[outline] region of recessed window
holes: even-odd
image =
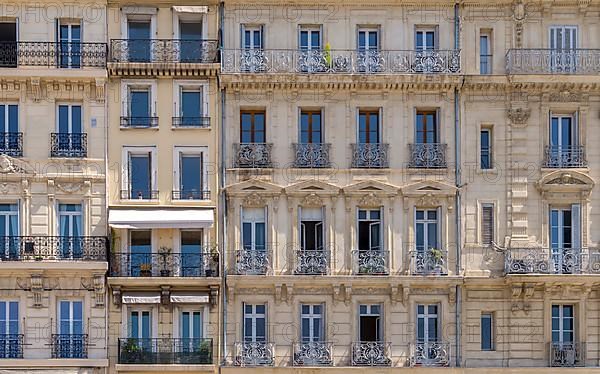
[[[200,200],[210,198],[210,194],[205,185],[204,158],[205,153],[201,149],[193,148],[182,148],[176,149],[176,154],[178,158],[178,163],[175,167],[176,181],[176,185],[173,194],[173,199],[196,200]]]
[[[480,131],[480,169],[493,169],[492,148],[492,128],[482,128]]]
[[[265,111],[242,111],[240,115],[241,119],[241,124],[240,143],[266,143]]]
[[[121,199],[135,199],[146,200],[158,198],[158,191],[155,190],[155,172],[155,149],[148,147],[143,147],[137,148],[133,147],[125,150],[124,161],[126,164],[126,172],[123,176],[124,180]]]
[[[489,351],[494,350],[494,322],[493,313],[482,313],[481,316],[480,327],[481,325],[481,350]]]
[[[486,203],[481,205],[481,240],[483,245],[488,246],[492,245],[494,238],[494,205],[492,204]]]
[[[265,342],[267,338],[266,321],[266,304],[244,304],[244,319],[243,332],[245,342]]]
[[[480,74],[492,74],[492,62],[493,58],[492,51],[492,34],[491,30],[480,30],[480,42],[479,46],[480,54]]]

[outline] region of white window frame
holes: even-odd
[[[208,29],[208,21],[205,13],[194,13],[178,12],[173,9],[173,35],[175,40],[181,39],[180,34],[180,22],[201,22],[201,29],[202,39],[207,39]]]
[[[173,116],[178,118],[181,114],[181,94],[183,90],[200,91],[201,97],[201,106],[200,110],[202,116],[210,117],[209,102],[209,83],[205,81],[176,80],[175,79],[173,86],[174,109]]]
[[[20,123],[21,115],[19,102],[12,101],[0,101],[0,106],[4,106],[5,108],[4,118],[5,124],[5,128],[0,129],[0,133],[8,133],[10,128],[9,117],[9,112],[8,107],[13,105],[17,106],[17,132],[21,131],[20,130]]]
[[[129,108],[130,104],[130,100],[129,93],[131,89],[140,89],[145,88],[149,89],[150,93],[150,116],[157,116],[157,80],[122,80],[121,83],[121,116],[128,117],[130,113]]]
[[[382,51],[382,42],[381,38],[382,34],[380,25],[358,25],[356,32],[356,50],[361,51],[360,47],[359,38],[360,32],[365,32],[366,34],[364,51]],[[372,46],[368,45],[368,34],[373,32],[377,33],[377,48],[373,48]]]
[[[298,26],[298,51],[307,51],[323,49],[324,48],[323,43],[323,30],[322,25],[304,24]],[[304,31],[308,32],[308,41],[309,47],[305,50],[302,49],[301,42],[301,32]],[[317,48],[310,46],[311,36],[315,32],[319,32],[319,47]]]
[[[322,342],[326,341],[325,332],[325,303],[300,303],[300,342],[304,342],[303,329],[303,321],[306,319],[309,323],[309,331],[308,342]],[[321,335],[318,340],[314,340],[315,337],[313,335],[315,320],[319,320],[320,327],[320,331]],[[314,306],[319,306],[321,309],[321,313],[319,314],[314,313]],[[305,305],[309,307],[309,313],[305,314],[301,311]]]
[[[60,133],[59,126],[60,128],[60,117],[59,110],[60,106],[68,106],[68,122],[69,132],[66,134],[73,134],[73,113],[72,111],[74,106],[79,106],[81,110],[81,133],[85,133],[85,122],[84,117],[85,119],[84,107],[83,103],[79,102],[56,102],[55,109],[55,129],[56,133]]]
[[[182,155],[200,155],[202,159],[202,176],[201,174],[202,182],[202,190],[205,191],[209,190],[209,186],[208,179],[209,176],[207,171],[209,162],[208,157],[208,146],[200,146],[196,147],[192,146],[175,146],[173,153],[173,167],[174,171],[173,190],[181,191],[180,178],[181,174],[180,165],[180,159]]]
[[[424,240],[426,245],[424,246],[423,250],[427,252],[430,247],[428,240],[428,224],[435,222],[437,227],[436,228],[436,237],[438,249],[443,249],[442,241],[441,228],[442,223],[441,210],[440,208],[422,208],[416,207],[414,211],[414,224],[415,246],[416,251],[417,229],[417,224],[421,222],[424,226]],[[436,221],[427,218],[428,212],[430,211],[436,211]],[[424,216],[423,220],[417,220],[417,211],[424,211]]]
[[[358,322],[357,320],[358,333],[357,340],[360,340],[361,334],[361,325],[360,321],[362,316],[373,317],[379,317],[379,331],[376,332],[376,335],[379,335],[379,342],[385,342],[385,332],[383,307],[384,307],[383,303],[373,302],[375,303],[358,303]],[[372,306],[379,306],[379,313],[372,313]],[[361,306],[367,306],[367,311],[365,314],[360,312]]]
[[[208,306],[204,305],[194,305],[192,306],[176,306],[174,310],[176,314],[176,318],[174,318],[173,332],[173,336],[180,338],[182,338],[183,332],[182,313],[187,312],[191,313],[196,312],[201,312],[201,332],[202,336],[192,338],[197,339],[202,339],[208,337],[209,311]]]
[[[85,206],[84,202],[79,200],[75,201],[64,200],[56,201],[56,231],[58,236],[60,236],[60,220],[61,216],[71,216],[70,220],[72,220],[74,216],[81,215],[81,225],[82,223],[81,232],[80,236],[86,236],[86,231]],[[60,212],[60,205],[68,205],[66,204],[79,205],[82,209],[78,212],[72,211],[68,211]],[[72,221],[71,223],[71,230],[72,228]]]
[[[244,231],[243,224],[246,223],[251,223],[251,229],[252,247],[250,250],[256,251],[256,223],[264,222],[265,230],[264,236],[265,238],[265,251],[269,251],[268,230],[269,232],[268,223],[267,208],[251,208],[242,207],[240,217],[241,224],[240,229],[240,245],[243,249]],[[261,222],[258,218],[254,217],[252,219],[246,220],[244,216],[244,210],[252,210],[256,209],[256,211],[263,210],[263,219]]]
[[[265,50],[265,24],[255,24],[249,23],[247,24],[241,24],[240,33],[240,49],[245,50]],[[253,38],[251,47],[247,47],[244,45],[245,35],[245,30],[253,30],[254,33],[259,32],[260,33],[261,47],[257,48],[253,43]]]
[[[19,334],[21,331],[20,316],[21,318],[21,304],[19,299],[1,299],[0,302],[5,302],[5,313],[6,317],[5,322],[5,331],[0,331],[0,334],[10,334],[10,321],[15,321],[10,319],[10,303],[17,303],[17,330],[16,334]]]
[[[548,27],[548,48],[553,51],[565,51],[565,49],[552,48],[552,31],[560,29],[564,30],[568,29],[571,30],[571,34],[575,39],[575,46],[572,46],[569,50],[573,50],[579,48],[580,40],[579,42],[580,37],[579,32],[579,27],[576,25],[563,25],[555,24]],[[564,33],[563,36],[564,39]],[[574,30],[574,35],[573,33]]]
[[[154,305],[130,305],[132,306],[124,307],[122,312],[123,314],[122,320],[127,322],[122,324],[123,336],[129,338],[130,336],[130,316],[131,312],[137,312],[141,314],[143,312],[149,312],[150,318],[150,338],[158,338],[158,308]],[[141,322],[141,318],[138,319],[138,324],[142,323]],[[141,331],[140,327],[141,325],[138,326],[138,331]]]
[[[128,39],[128,24],[130,20],[137,21],[150,21],[150,28],[151,38],[156,38],[157,29],[156,31],[157,25],[156,19],[157,19],[158,8],[154,7],[132,6],[126,6],[121,9],[121,35],[122,39]]]
[[[157,158],[157,148],[154,146],[123,146],[122,155],[122,167],[121,186],[121,190],[125,190],[129,191],[129,158],[130,154],[143,154],[150,153],[152,170],[151,177],[151,188],[153,191],[157,190],[158,181]],[[138,201],[138,199],[131,199],[128,194],[128,198],[123,200],[133,200]]]
[[[382,206],[377,209],[369,208],[362,208],[358,207],[356,211],[356,237],[357,243],[356,247],[358,248],[360,240],[360,222],[370,221],[371,222],[378,222],[379,226],[379,251],[383,252],[385,248],[384,227],[384,210]],[[379,220],[370,219],[371,212],[379,211]],[[359,218],[360,214],[360,211],[365,211],[368,217],[364,219]],[[371,231],[369,228],[369,246],[371,249]],[[375,223],[371,223],[369,226],[373,225]]]
[[[414,32],[414,45],[415,51],[424,52],[428,51],[430,52],[434,51],[439,50],[438,39],[439,38],[438,31],[438,26],[416,25]],[[433,40],[434,42],[433,49],[423,48],[426,44],[426,36],[425,38],[427,32],[433,32]],[[420,40],[422,48],[417,48],[418,43],[419,39],[422,39]],[[421,37],[419,38],[419,33],[421,33]]]
[[[561,127],[562,120],[566,118],[570,118],[571,122],[572,130],[572,147],[580,145],[579,126],[578,116],[578,112],[550,112],[549,118],[548,129],[548,144],[551,145],[552,139],[552,122],[555,117]],[[558,132],[559,141],[560,145],[556,145],[562,147],[563,147],[562,135],[562,131]]]
[[[576,309],[574,304],[551,304],[551,338],[552,340],[552,335],[555,331],[559,333],[559,342],[552,342],[561,344],[568,343],[566,344],[577,342],[576,331],[576,319],[575,312],[576,314]],[[557,330],[552,329],[552,322],[555,318],[552,314],[552,307],[558,306],[559,310],[559,315],[560,316],[556,317],[559,321],[559,329]],[[572,333],[573,341],[571,342],[563,342],[563,332],[569,331]],[[571,319],[573,328],[572,330],[565,330],[563,325],[565,319]],[[572,311],[572,317],[564,317],[564,309],[565,305],[571,307]]]
[[[252,329],[250,337],[252,339],[251,342],[257,342],[256,327],[256,323],[257,319],[264,318],[265,330],[264,342],[268,342],[268,307],[267,303],[259,303],[261,302],[253,303],[247,303],[245,302],[241,304],[243,309],[242,324],[242,341],[246,343],[246,325],[245,321],[247,317],[252,318]],[[265,310],[264,314],[256,312],[256,306],[263,305]],[[246,311],[246,306],[251,304],[252,308],[252,313],[248,314]]]
[[[416,338],[418,342],[418,320],[421,318],[425,319],[423,324],[424,328],[423,341],[421,342],[427,343],[438,342],[441,338],[441,325],[442,327],[441,318],[441,307],[439,303],[422,303],[416,304],[417,323],[416,334]],[[429,335],[428,320],[431,318],[435,318],[437,321],[436,325],[437,333],[436,331],[437,340],[430,340]],[[437,308],[437,314],[430,314],[428,310],[429,306],[434,306],[434,304]],[[423,305],[424,309],[422,314],[418,312],[418,307]]]
[[[73,331],[73,321],[74,323],[73,314],[73,303],[80,302],[82,306],[82,318],[81,322],[82,326],[82,334],[85,334],[86,332],[85,316],[86,306],[85,300],[81,299],[58,298],[57,303],[57,312],[58,316],[57,317],[58,326],[57,330],[59,334],[64,335],[74,334]],[[61,307],[62,302],[69,302],[69,313],[70,318],[69,323],[69,333],[65,333],[61,331],[60,327],[62,323],[61,314],[62,310]]]

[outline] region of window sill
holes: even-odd
[[[199,126],[193,127],[195,126],[186,126],[188,127],[182,126],[171,126],[171,130],[175,131],[188,130],[192,130],[196,131],[201,130],[207,131],[208,130],[212,130],[212,127],[210,126],[205,126],[203,127]]]
[[[132,126],[128,127],[120,126],[120,130],[130,131],[131,130],[155,130],[155,131],[159,130],[159,126],[150,126],[146,127],[138,126],[139,127]]]

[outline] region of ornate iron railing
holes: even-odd
[[[361,143],[357,144],[351,144],[352,150],[352,168],[389,168],[389,161],[388,154],[389,144],[385,143]]]
[[[210,128],[210,117],[206,116],[198,117],[193,117],[187,116],[183,117],[172,117],[172,127],[177,128]]]
[[[96,67],[101,68],[106,67],[107,47],[106,43],[57,42],[7,41],[0,41],[0,67],[39,66],[66,68]]]
[[[52,358],[87,358],[88,352],[88,334],[52,334]]]
[[[323,249],[319,249],[317,250],[295,250],[295,258],[296,262],[294,268],[294,273],[301,275],[323,275],[329,273],[330,251]]]
[[[443,168],[447,168],[446,154],[447,144],[441,143],[415,143],[409,145],[410,158],[409,163],[409,168],[429,168],[427,169]]]
[[[370,250],[352,250],[354,273],[362,275],[385,275],[389,274],[389,250],[372,249]]]
[[[509,74],[596,74],[600,73],[600,49],[573,49],[569,50],[547,49],[536,48],[538,49],[511,49],[507,52],[506,59],[506,69]]]
[[[23,157],[23,132],[0,132],[0,154],[4,154],[13,157]]]
[[[372,74],[378,73],[391,74],[423,73],[428,74],[453,74],[461,72],[461,61],[460,50],[439,50],[425,51],[403,50],[308,50],[286,49],[271,50],[257,49],[225,49],[221,51],[222,71],[226,73],[310,73],[349,74],[353,73]]]
[[[158,127],[159,118],[156,116],[150,117],[128,116],[120,116],[120,128],[153,128]]]
[[[550,345],[550,367],[572,367],[585,366],[585,343],[574,342],[570,343],[564,343],[552,342]]]
[[[411,275],[448,275],[448,255],[447,251],[442,249],[429,248],[422,250],[415,250],[411,251]]]
[[[23,358],[24,334],[0,334],[0,359],[16,359]]]
[[[180,338],[162,337],[160,338],[127,338],[118,340],[118,349],[119,353],[118,360],[119,364],[213,364],[213,341],[209,338]]]
[[[417,342],[410,344],[410,362],[411,366],[449,366],[451,361],[451,346],[449,342]]]
[[[273,144],[269,143],[238,143],[234,145],[234,167],[239,168],[268,168],[272,167],[272,162],[271,157]]]
[[[545,153],[544,164],[543,166],[547,168],[575,168],[586,167],[587,163],[584,146],[572,146],[568,147],[556,146],[546,146]]]
[[[172,193],[172,200],[205,200],[210,199],[211,195],[210,190],[183,190],[179,191],[175,189]]]
[[[87,157],[87,133],[51,133],[51,157],[79,158],[83,158]]]
[[[159,190],[121,190],[120,196],[122,200],[157,200],[159,196]]]
[[[580,274],[584,273],[591,274],[600,274],[600,253],[596,252],[590,253],[585,253],[581,248],[544,249],[540,248],[522,249],[515,248],[506,252],[505,257],[505,274]]]
[[[391,344],[386,342],[366,341],[352,342],[352,353],[351,360],[352,366],[390,366],[391,364],[390,354]]]
[[[331,166],[329,153],[330,153],[331,144],[327,143],[294,143],[293,145],[295,157],[294,162],[294,166],[298,168],[326,168]]]
[[[79,237],[65,236],[5,236],[0,238],[0,261],[11,261],[34,260],[38,261],[47,260],[70,260],[93,261],[106,261],[109,243],[106,237],[102,236],[83,236]]]
[[[271,260],[268,247],[262,250],[256,249],[243,249],[235,251],[235,270],[237,274],[244,275],[260,275],[267,274],[271,268]]]
[[[275,347],[273,343],[265,342],[235,342],[235,357],[234,364],[238,366],[272,366],[274,363],[274,349]]]
[[[333,343],[329,342],[312,341],[310,342],[297,342],[293,343],[293,353],[294,351],[293,362],[293,366],[329,366],[333,365]]]
[[[160,253],[141,253],[137,252],[129,253],[110,253],[110,276],[117,277],[215,277],[219,275],[219,253],[213,248],[206,247],[201,249],[198,253],[172,253],[168,252]]]
[[[118,63],[127,62],[166,63],[213,63],[218,62],[218,41],[205,39],[192,40],[180,39],[111,39],[111,48],[110,61]]]

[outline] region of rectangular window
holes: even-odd
[[[57,358],[85,358],[87,350],[84,345],[86,344],[84,335],[83,314],[83,301],[60,300],[58,304],[59,310],[58,312],[59,316],[58,335],[57,340],[54,341],[56,354]]]
[[[179,21],[180,45],[180,49],[179,54],[180,62],[189,63],[194,63],[203,62],[202,57],[202,48],[200,48],[202,37],[202,23],[199,21]]]
[[[359,251],[363,251],[382,250],[382,223],[381,210],[358,210],[358,239]]]
[[[64,258],[78,259],[82,257],[83,253],[83,247],[80,239],[83,235],[82,206],[81,204],[59,204],[58,211],[59,235],[61,236],[60,247],[60,255]]]
[[[152,107],[151,100],[151,87],[129,87],[128,92],[128,106],[127,108],[128,126],[133,127],[151,127],[153,124],[151,111]]]
[[[180,90],[180,114],[179,112],[180,121],[179,126],[185,126],[200,127],[204,124],[203,119],[203,93],[201,87],[193,88],[188,88],[182,87]]]
[[[80,22],[75,24],[60,22],[58,26],[59,48],[59,66],[62,68],[79,68],[81,63],[81,43],[82,39]]]
[[[151,62],[151,24],[150,20],[128,20],[128,38],[127,45],[128,57],[130,62]]]
[[[206,198],[204,191],[203,153],[199,152],[179,151],[179,158],[178,172],[179,194],[174,197],[181,199],[198,200]]]
[[[137,339],[139,346],[143,347],[145,346],[149,348],[151,343],[150,339],[152,336],[151,332],[152,320],[151,316],[152,314],[150,310],[130,310],[129,313],[128,334],[130,338]]]
[[[240,143],[266,143],[265,111],[242,111],[240,115],[241,119],[241,124]]]
[[[198,310],[185,310],[180,312],[180,338],[183,340],[182,345],[185,347],[194,348],[194,344],[191,344],[195,341],[200,344],[199,338],[200,340],[203,336],[203,327],[202,312]],[[196,348],[198,345],[196,343]]]
[[[359,110],[358,137],[358,144],[376,143],[380,143],[380,125],[379,110]]]
[[[244,304],[243,306],[244,310],[244,322],[243,329],[245,342],[266,342],[267,335],[266,326],[266,304]]]
[[[153,172],[152,167],[152,152],[129,152],[128,155],[128,199],[151,199],[155,198],[152,189],[153,184],[152,181]]]
[[[324,339],[324,308],[322,304],[301,304],[301,340],[303,343],[312,342],[322,342]]]
[[[573,305],[564,305],[561,304],[557,305],[552,305],[552,343],[560,343],[569,344],[573,343],[575,338],[574,333],[574,309]]]
[[[492,130],[489,128],[482,128],[480,132],[480,169],[493,169],[492,158]]]
[[[439,330],[440,329],[438,317],[438,304],[428,304],[430,305],[419,304],[417,307],[417,341],[420,343],[433,343],[438,342]],[[429,353],[429,349],[425,353]]]
[[[300,143],[304,144],[313,143],[322,143],[321,110],[302,110],[300,116]]]
[[[576,26],[552,26],[549,30],[549,39],[551,52],[550,61],[550,67],[552,72],[575,72],[577,69],[577,64],[578,58],[575,54],[578,46],[578,30]]]
[[[129,233],[130,269],[129,270],[130,275],[134,277],[143,276],[152,276],[152,230],[131,230]]]
[[[299,32],[299,42],[300,50],[321,50],[321,31],[320,27],[301,26]]]
[[[481,350],[490,351],[494,350],[494,324],[493,313],[481,313],[481,320],[480,324],[481,328]]]
[[[20,229],[19,228],[19,208],[18,204],[0,204],[0,239],[3,242],[0,242],[0,258],[7,259],[18,259],[20,255],[19,242],[16,237],[19,236]],[[29,250],[26,246],[25,251]]]
[[[437,37],[435,29],[425,29],[421,28],[416,30],[415,35],[415,49],[418,51],[431,51],[437,49],[436,42]]]
[[[379,28],[358,28],[358,50],[360,51],[379,50]]]
[[[490,30],[480,30],[480,43],[479,47],[480,51],[480,74],[492,74],[492,48],[491,39],[492,35]]]
[[[579,272],[581,269],[581,260],[579,260],[581,251],[581,209],[579,204],[573,204],[569,207],[554,207],[550,209],[550,240],[553,269],[554,273],[562,273],[566,274]]]
[[[359,338],[360,342],[380,342],[383,340],[382,321],[382,308],[380,304],[361,304],[359,307]]]
[[[0,136],[6,136],[5,133],[15,133],[19,132],[18,109],[18,104],[0,104]],[[2,59],[0,56],[0,61]]]
[[[18,63],[17,32],[17,23],[8,21],[0,21],[0,42],[3,46],[3,52],[0,56],[0,67],[8,67],[12,68],[17,67]]]
[[[244,208],[242,214],[242,241],[244,250],[266,251],[266,238],[265,215],[265,210],[262,208]]]
[[[263,49],[263,29],[264,29],[262,25],[250,26],[252,25],[242,25],[242,49]]]
[[[0,301],[0,358],[23,358],[23,342],[19,335],[19,301]]]
[[[486,246],[490,246],[494,240],[494,204],[482,204],[481,209],[481,238],[482,244]]]
[[[59,134],[78,134],[82,133],[82,114],[81,105],[58,105],[58,124],[57,129]]]
[[[203,242],[202,238],[203,234],[202,230],[181,230],[180,233],[181,258],[180,262],[181,266],[180,272],[182,276],[186,277],[195,276],[203,276],[205,273],[205,261],[208,261],[204,257],[203,246]]]
[[[437,111],[423,111],[419,110],[416,114],[416,144],[432,144],[439,143],[438,134],[437,115]]]
[[[323,225],[322,208],[301,208],[301,219],[300,226],[301,248],[303,251],[312,250],[323,250]]]
[[[416,251],[422,253],[431,249],[441,249],[438,247],[439,239],[438,211],[434,209],[435,210],[416,210],[415,218],[416,234]]]

